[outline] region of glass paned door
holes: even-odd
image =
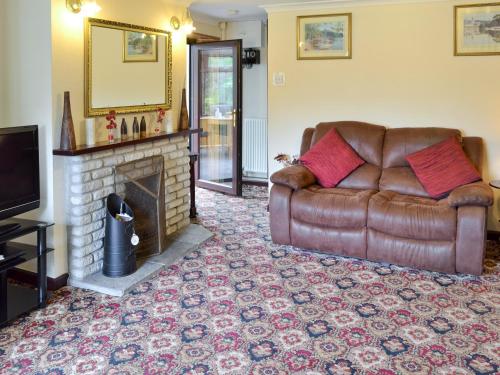
[[[191,91],[193,95],[192,108],[193,127],[202,129],[194,139],[193,145],[199,156],[196,171],[197,185],[202,187],[235,195],[241,195],[241,101],[241,40],[195,44],[191,46]]]

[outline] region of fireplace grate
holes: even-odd
[[[164,160],[163,156],[152,156],[135,161],[119,165],[115,167],[115,188],[117,193],[122,196],[133,211],[135,216],[135,230],[140,239],[136,252],[138,258],[150,257],[162,253],[166,245],[165,191],[164,170]]]

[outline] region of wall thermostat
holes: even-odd
[[[285,73],[283,72],[274,72],[272,76],[272,80],[273,86],[285,86]]]

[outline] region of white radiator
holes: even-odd
[[[244,118],[243,121],[243,137],[242,135],[243,151],[242,161],[243,167],[243,176],[248,177],[267,178],[267,120],[258,118]]]

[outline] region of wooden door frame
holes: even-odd
[[[188,45],[195,44],[210,42],[220,41],[220,39],[221,38],[210,35],[194,32],[187,36],[186,41]]]
[[[198,61],[198,56],[194,55],[203,47],[236,47],[235,49],[236,75],[237,84],[233,88],[233,94],[236,99],[236,103],[233,103],[233,108],[236,109],[236,125],[233,129],[233,141],[232,139],[233,153],[232,171],[233,179],[233,187],[229,187],[225,185],[207,181],[199,180],[200,155],[195,167],[195,177],[197,186],[218,191],[231,195],[242,196],[242,98],[242,43],[241,39],[231,40],[208,42],[197,44],[193,44],[189,46],[191,59],[190,66],[190,92],[193,97],[193,102],[197,99],[198,105],[192,105],[191,111],[192,127],[199,128],[199,114],[198,109],[201,108],[201,96],[196,88],[199,82],[200,72]],[[193,150],[199,154],[200,148],[199,132],[192,139]],[[193,68],[198,65],[198,69],[194,75]]]

